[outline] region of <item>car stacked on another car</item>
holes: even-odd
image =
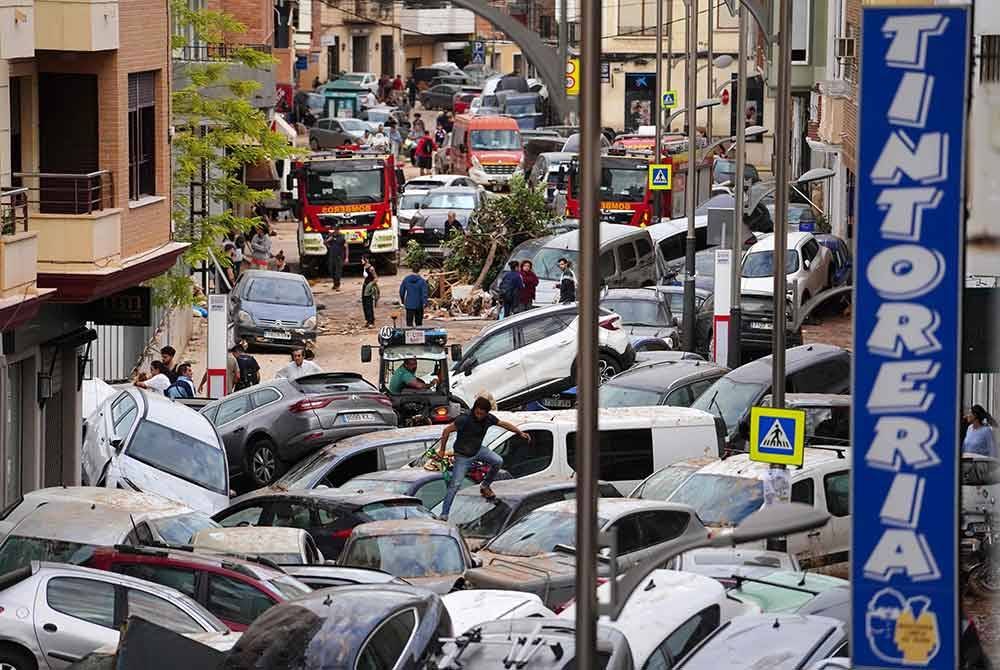
[[[253,489],[270,484],[290,467],[325,444],[350,436],[396,426],[397,417],[388,398],[358,374],[345,372],[308,375],[295,380],[277,379],[247,388],[210,403],[200,411],[215,426],[224,444],[231,475],[243,474]]]
[[[810,298],[817,295],[833,284],[833,270],[831,266],[831,251],[819,243],[811,233],[788,232],[785,259],[785,269],[789,290],[797,287],[793,297],[793,303],[797,309],[809,302]],[[749,249],[743,258],[741,270],[741,291],[752,291],[766,294],[773,289],[775,246],[775,237],[766,236]]]
[[[479,188],[451,186],[438,188],[427,192],[420,203],[419,209],[410,219],[409,227],[405,234],[401,234],[401,245],[405,246],[412,240],[420,244],[428,254],[435,256],[444,256],[444,242],[456,231],[462,231],[467,227],[470,216],[481,203],[482,192]],[[454,224],[448,222],[448,216],[452,213],[456,214]]]
[[[418,498],[426,509],[432,509],[443,501],[448,485],[448,481],[443,473],[422,468],[399,468],[401,469],[384,470],[363,474],[344,483],[340,490],[361,494],[379,491]],[[463,489],[476,483],[467,477],[462,484]]]

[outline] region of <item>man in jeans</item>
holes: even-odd
[[[458,432],[454,446],[454,467],[443,504],[440,519],[447,520],[455,496],[465,478],[468,471],[476,461],[489,465],[488,473],[481,483],[481,493],[484,498],[492,499],[494,494],[490,486],[503,464],[502,458],[483,444],[487,430],[494,425],[516,434],[523,439],[530,440],[530,436],[512,424],[500,420],[491,413],[491,403],[487,398],[477,397],[473,405],[471,414],[460,416],[442,432],[438,454],[442,459],[445,454],[445,448],[450,434]]]

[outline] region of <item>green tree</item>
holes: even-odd
[[[470,282],[477,288],[490,284],[500,270],[510,251],[523,241],[546,234],[558,218],[546,203],[544,183],[535,188],[530,187],[522,176],[515,176],[511,181],[509,194],[489,198],[474,212],[465,230],[454,232],[445,244],[451,250],[445,262],[445,269],[457,272],[461,281]]]
[[[190,8],[185,0],[170,0],[175,33],[171,42],[174,49],[186,47],[189,32],[207,45],[226,44],[224,62],[190,62],[185,64],[186,84],[172,91],[172,136],[173,181],[176,187],[172,207],[175,240],[190,243],[183,257],[184,270],[172,272],[157,280],[157,295],[162,302],[176,305],[189,304],[192,292],[187,269],[209,261],[222,236],[229,232],[248,232],[261,220],[250,214],[254,206],[273,196],[273,191],[249,188],[242,180],[246,166],[299,155],[300,150],[289,145],[285,137],[271,131],[269,122],[263,111],[254,108],[249,99],[259,86],[258,81],[231,79],[234,64],[257,69],[269,67],[275,62],[271,55],[251,47],[229,43],[245,31],[245,26],[223,11]],[[190,220],[190,198],[182,192],[183,186],[207,174],[204,186],[209,201],[225,203],[225,211]],[[220,264],[229,262],[216,252]]]

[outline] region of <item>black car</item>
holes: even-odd
[[[437,188],[430,191],[425,195],[416,214],[411,218],[408,230],[401,233],[401,245],[405,246],[411,240],[416,240],[430,255],[443,254],[443,244],[456,228],[460,231],[466,228],[471,215],[481,202],[482,192],[476,188],[455,186]],[[448,215],[453,212],[457,220],[451,226],[448,222]]]
[[[396,426],[397,417],[388,398],[356,373],[321,373],[302,377],[295,380],[277,379],[247,388],[208,404],[200,411],[216,428],[225,446],[231,477],[244,474],[254,488],[269,484],[294,464],[326,444],[345,437]]]
[[[441,472],[427,470],[423,468],[403,468],[377,471],[361,475],[346,482],[341,486],[341,490],[358,493],[385,492],[415,497],[419,499],[426,508],[431,509],[443,501],[449,483]],[[473,480],[467,478],[461,486],[466,487],[475,484]]]
[[[529,478],[495,481],[491,487],[495,495],[495,499],[487,500],[481,496],[478,487],[462,489],[456,496],[449,515],[449,521],[458,527],[470,548],[474,551],[528,513],[547,504],[575,498],[575,480],[543,477],[533,478]],[[599,483],[599,494],[603,497],[622,497],[616,487],[606,483]],[[432,511],[440,513],[442,504],[438,504]]]
[[[772,353],[773,347],[774,300],[772,293],[759,293],[744,291],[741,295],[741,311],[740,344],[741,362],[748,362]],[[801,323],[796,321],[791,302],[786,298],[786,347],[800,346],[803,342]]]
[[[329,668],[418,670],[440,651],[442,638],[450,638],[453,634],[451,620],[440,597],[429,591],[402,585],[380,584],[341,587],[334,591],[324,590],[275,605],[255,620],[225,658],[226,670],[257,670],[263,668]]]
[[[298,528],[308,531],[327,560],[333,560],[338,556],[355,526],[373,521],[430,518],[431,514],[416,498],[385,492],[375,492],[364,494],[332,489],[316,489],[285,492],[269,491],[249,496],[214,515],[213,519],[225,527],[250,526],[271,526]]]
[[[692,407],[706,411],[722,418],[726,426],[726,445],[730,450],[745,451],[749,435],[749,413],[752,406],[759,405],[764,396],[771,392],[772,372],[772,356],[766,356],[737,368],[720,378],[693,403]],[[849,393],[851,375],[851,353],[837,346],[823,344],[811,344],[791,348],[786,351],[786,393],[819,393],[840,394]]]
[[[627,407],[661,405],[688,407],[718,379],[727,373],[729,369],[711,362],[703,361],[678,360],[637,365],[617,375],[601,385],[599,389],[599,407]]]

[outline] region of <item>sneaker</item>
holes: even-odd
[[[483,485],[480,490],[482,497],[487,499],[491,499],[495,497],[495,495],[489,485]]]

